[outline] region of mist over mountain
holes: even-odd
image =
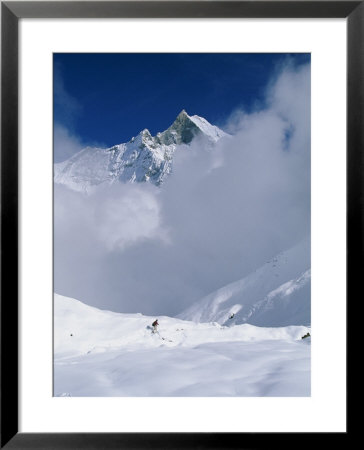
[[[234,111],[222,130],[201,117],[182,111],[168,129],[153,136],[146,128],[127,142],[109,148],[87,147],[64,161],[54,165],[54,270],[55,292],[77,299],[89,305],[117,312],[177,316],[202,322],[214,321],[226,325],[249,323],[267,326],[308,325],[310,320],[310,73],[309,64],[297,68],[285,67],[267,89],[265,106],[248,114],[242,110]],[[287,254],[290,264],[284,264]],[[295,253],[292,248],[301,249]]]

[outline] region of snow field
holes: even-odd
[[[160,325],[158,333],[151,333],[151,324],[155,318],[136,314],[121,314],[99,310],[72,299],[54,294],[54,395],[60,396],[310,396],[310,341],[300,339],[310,329],[303,326],[293,326],[277,328],[263,328],[245,324],[232,327],[223,327],[216,323],[195,323],[168,317],[158,317]]]

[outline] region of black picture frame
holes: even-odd
[[[347,278],[347,305],[357,297],[360,280],[364,271],[363,256],[363,210],[364,188],[363,178],[364,110],[364,1],[230,1],[74,1],[70,2],[24,1],[1,1],[1,8],[1,448],[18,449],[144,449],[267,448],[278,442],[281,447],[308,447],[313,436],[316,444],[327,444],[330,436],[340,448],[348,444],[350,410],[347,415],[347,432],[341,433],[106,433],[18,433],[18,280],[18,250],[18,87],[18,21],[22,18],[235,18],[346,18],[347,22]],[[351,349],[348,344],[348,362]]]

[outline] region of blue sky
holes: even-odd
[[[154,134],[167,128],[183,108],[191,115],[196,114],[204,117],[212,123],[222,127],[234,110],[242,109],[248,112],[262,105],[268,83],[288,60],[294,67],[309,62],[311,54],[190,54],[106,54],[69,54],[55,53],[54,58],[54,121],[56,126],[61,126],[69,135],[77,138],[80,145],[95,144],[110,146],[127,141],[146,127]]]

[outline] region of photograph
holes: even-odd
[[[311,397],[311,53],[53,53],[53,397]]]

